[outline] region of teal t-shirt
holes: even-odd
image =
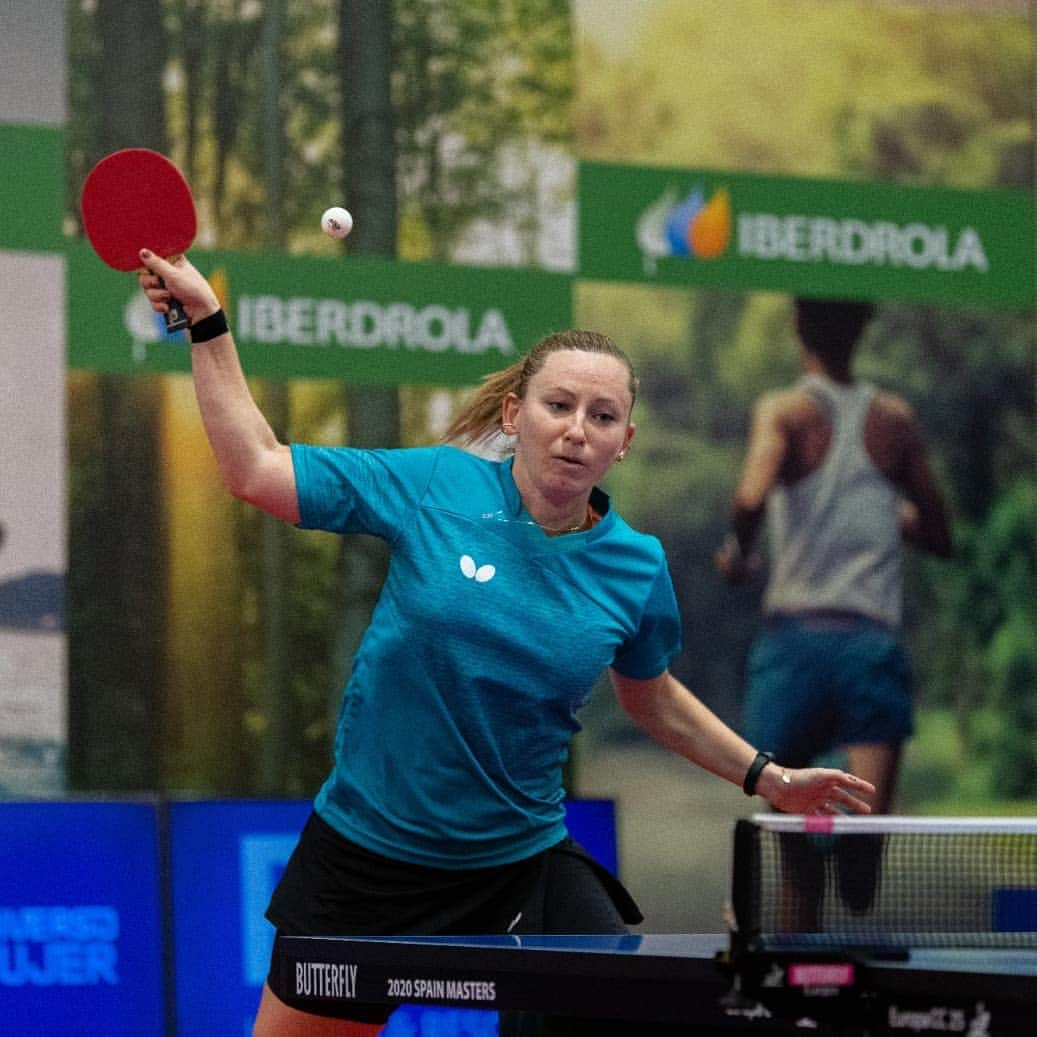
[[[571,738],[580,726],[576,716],[606,666],[641,680],[661,674],[681,645],[678,608],[660,541],[633,530],[610,509],[607,496],[596,489],[594,503],[605,516],[589,531],[548,538],[522,507],[509,462],[493,462],[452,447],[372,450],[292,446],[302,528],[376,535],[391,548],[388,574],[344,691],[336,736],[334,769],[314,801],[319,814],[347,838],[381,855],[434,867],[482,867],[522,859],[565,837],[562,771]]]

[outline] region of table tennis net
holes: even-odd
[[[786,815],[759,815],[736,824],[732,896],[735,931],[746,945],[908,949],[912,947],[1037,948],[1037,822],[1028,820],[864,818],[815,818]]]

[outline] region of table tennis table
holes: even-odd
[[[305,1004],[326,1014],[347,1013],[351,1003],[424,1004],[503,1011],[516,1010],[594,1020],[627,1021],[625,1032],[638,1036],[712,1033],[776,1033],[883,1034],[954,1033],[974,1037],[1033,1037],[1037,1032],[1037,950],[920,948],[892,956],[787,950],[744,973],[733,961],[727,933],[605,936],[389,937],[282,937],[286,986]]]

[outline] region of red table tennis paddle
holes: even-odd
[[[160,153],[144,148],[128,148],[111,153],[97,162],[87,177],[81,193],[80,206],[84,230],[96,254],[110,267],[125,272],[141,269],[140,249],[147,248],[166,259],[175,259],[189,248],[196,234],[197,220],[193,197],[187,182],[174,164]],[[171,297],[165,319],[167,331],[182,330],[190,325],[180,302]]]

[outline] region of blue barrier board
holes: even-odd
[[[0,1027],[6,1037],[38,1037],[42,1034],[61,1034],[65,1037],[163,1037],[166,1017],[157,807],[153,802],[0,802]]]

